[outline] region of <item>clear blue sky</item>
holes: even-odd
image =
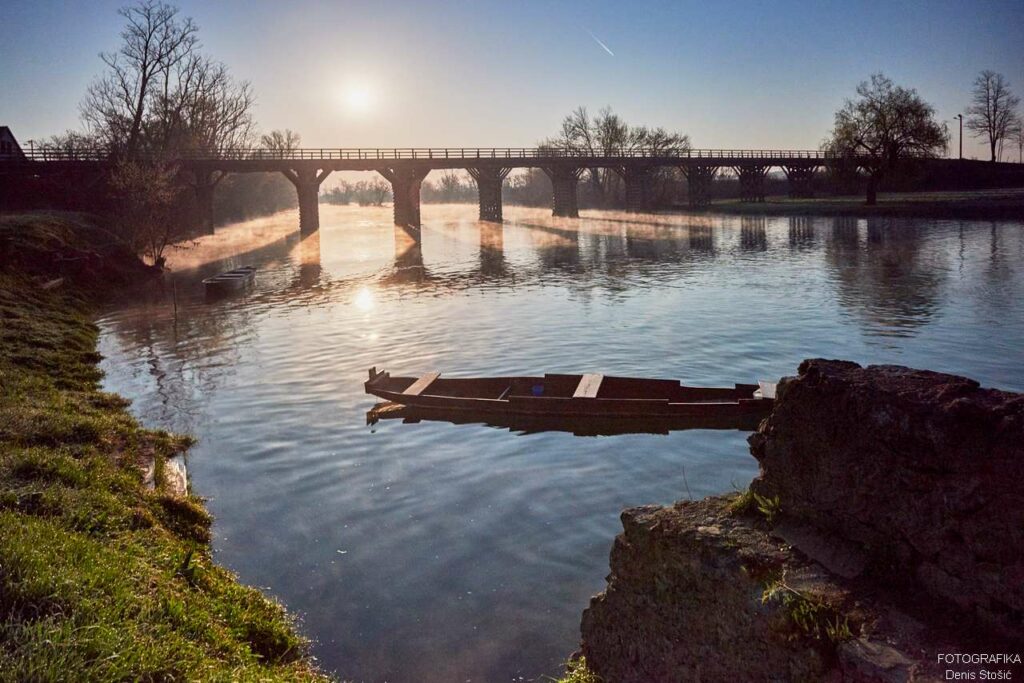
[[[697,147],[815,148],[828,131],[834,112],[861,79],[880,69],[900,84],[916,87],[947,122],[967,105],[973,76],[986,67],[1004,73],[1018,94],[1024,95],[1024,0],[944,2],[508,2],[251,2],[178,2],[183,14],[194,17],[207,53],[228,64],[237,77],[251,81],[258,99],[256,117],[262,130],[289,127],[301,133],[304,146],[527,146],[554,132],[564,114],[582,103],[595,110],[608,104],[629,121],[689,132]],[[0,23],[0,118],[23,141],[79,127],[77,106],[88,83],[102,70],[98,52],[118,47],[120,1],[63,2],[6,0]],[[966,156],[983,155],[981,147],[965,139]],[[590,31],[615,54],[602,49]]]

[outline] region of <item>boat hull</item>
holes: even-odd
[[[603,377],[595,396],[576,396],[573,389],[579,385],[584,375],[545,375],[541,377],[506,377],[479,379],[435,379],[414,393],[406,393],[424,378],[394,377],[381,371],[365,383],[366,392],[388,401],[413,408],[434,411],[461,411],[480,414],[537,416],[633,418],[717,417],[768,414],[773,403],[772,399],[754,398],[759,385],[738,384],[731,388],[704,388],[686,387],[673,380]]]
[[[220,295],[244,290],[254,283],[256,270],[255,266],[245,266],[219,274],[203,280],[206,293],[212,295]]]

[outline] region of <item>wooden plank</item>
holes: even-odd
[[[762,381],[758,381],[759,389],[754,395],[765,399],[776,399],[776,391],[777,383]]]
[[[596,398],[604,377],[602,374],[584,374],[581,378],[580,382],[575,391],[573,398]]]
[[[405,395],[418,396],[426,389],[440,376],[441,372],[429,372],[418,379],[402,393]]]

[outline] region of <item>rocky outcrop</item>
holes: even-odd
[[[1024,470],[1024,396],[980,388],[972,380],[890,366],[860,367],[852,363],[814,360],[802,363],[798,376],[780,383],[776,408],[749,441],[762,470],[746,495],[627,510],[622,516],[624,531],[613,543],[607,590],[593,599],[582,620],[582,652],[589,666],[607,683],[638,681],[893,681],[982,680],[982,672],[1009,671],[1013,681],[1024,676],[1024,667],[1013,664],[987,667],[938,659],[944,653],[1024,653],[1021,593],[1024,588],[1024,503],[1020,484]]]
[[[761,464],[761,474],[750,488],[764,497],[778,499],[781,514],[863,548],[872,574],[927,593],[996,628],[1024,640],[1024,395],[980,388],[977,382],[965,378],[892,366],[861,367],[849,362],[813,360],[801,364],[798,377],[780,383],[776,409],[750,440],[752,452]]]

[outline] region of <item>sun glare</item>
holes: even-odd
[[[353,303],[359,310],[368,311],[374,308],[375,304],[375,298],[372,290],[366,287],[362,287],[355,295]]]
[[[358,84],[348,86],[344,95],[344,100],[347,107],[352,113],[363,113],[371,109],[374,101],[374,96],[372,91],[364,85]]]

